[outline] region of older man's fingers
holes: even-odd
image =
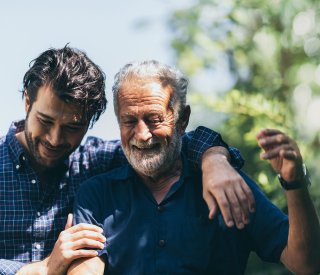
[[[280,156],[288,160],[295,160],[299,157],[297,151],[296,151],[292,148],[285,150],[280,150]]]
[[[283,134],[279,134],[277,135],[265,137],[258,139],[257,140],[260,147],[266,150],[271,149],[278,146],[291,143],[290,142],[290,140],[288,137]]]
[[[275,157],[284,156],[283,154],[287,154],[285,152],[295,151],[292,145],[290,144],[283,144],[285,145],[280,145],[271,149],[267,150],[260,155],[261,158],[265,160],[269,160],[275,158]],[[289,155],[290,156],[292,156],[291,152]]]
[[[257,139],[263,138],[264,137],[271,136],[279,134],[283,134],[280,130],[276,129],[273,129],[268,128],[260,130],[256,136]]]

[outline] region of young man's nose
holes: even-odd
[[[63,142],[63,138],[62,131],[60,127],[52,127],[50,130],[49,134],[47,136],[47,140],[51,145],[55,147],[61,145]]]

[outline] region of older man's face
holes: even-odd
[[[147,176],[155,176],[162,172],[172,165],[180,153],[181,147],[181,128],[175,124],[174,113],[169,107],[170,98],[173,92],[171,86],[162,87],[160,83],[155,80],[149,79],[134,79],[123,84],[119,90],[118,99],[118,111],[122,145],[126,156],[129,162],[137,172]]]

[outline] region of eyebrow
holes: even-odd
[[[37,111],[37,114],[49,120],[53,120],[53,118],[41,112]]]
[[[86,123],[82,121],[78,121],[80,122],[71,122],[67,123],[67,125],[78,126],[82,126],[86,125]],[[53,118],[39,111],[37,111],[37,114],[44,118],[49,120],[51,121],[55,120]]]

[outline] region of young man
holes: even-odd
[[[244,274],[249,253],[254,250],[263,260],[273,262],[281,261],[295,274],[317,274],[320,270],[319,252],[320,248],[320,228],[318,219],[307,189],[309,180],[302,163],[302,158],[297,145],[292,139],[277,130],[263,130],[257,137],[260,145],[265,151],[264,158],[269,159],[275,171],[281,175],[281,182],[285,189],[288,204],[289,218],[271,203],[249,177],[240,171],[240,173],[252,190],[256,201],[256,211],[251,217],[251,222],[243,229],[227,228],[221,217],[213,220],[208,220],[208,210],[202,197],[201,175],[191,170],[181,150],[182,136],[188,124],[190,108],[186,103],[187,81],[179,71],[154,61],[127,64],[116,76],[114,87],[114,105],[119,124],[123,149],[130,164],[90,179],[80,187],[76,200],[74,214],[76,223],[84,222],[103,227],[106,238],[105,247],[99,251],[99,256],[88,259],[80,259],[71,264],[67,274]]]
[[[91,257],[96,255],[95,249],[100,248],[105,239],[98,227],[84,224],[72,226],[72,217],[66,218],[72,210],[74,196],[82,181],[92,176],[126,163],[119,141],[113,142],[103,141],[97,138],[89,138],[82,146],[80,143],[88,128],[94,124],[106,108],[105,87],[105,78],[103,72],[81,51],[67,47],[61,49],[51,49],[41,54],[34,62],[24,77],[24,90],[26,119],[12,124],[7,135],[0,139],[0,269],[2,273],[9,274],[14,273],[19,269],[20,274],[64,274],[72,260],[82,257]],[[232,217],[240,228],[247,221],[249,204],[253,204],[253,200],[246,189],[246,184],[240,180],[235,171],[228,163],[224,155],[223,147],[219,147],[216,153],[212,147],[204,154],[202,166],[204,175],[213,197],[206,195],[212,214],[215,210],[216,202],[221,205],[221,210],[232,225]],[[199,128],[190,136],[184,136],[185,152],[193,162],[200,167],[203,152],[211,146],[216,145],[225,146],[219,135],[204,128]],[[235,150],[231,151],[232,161],[241,166],[241,160]],[[225,173],[235,180],[228,184]],[[217,169],[221,171],[218,176],[213,172]],[[223,198],[220,194],[226,194]],[[222,207],[227,203],[227,207]]]

